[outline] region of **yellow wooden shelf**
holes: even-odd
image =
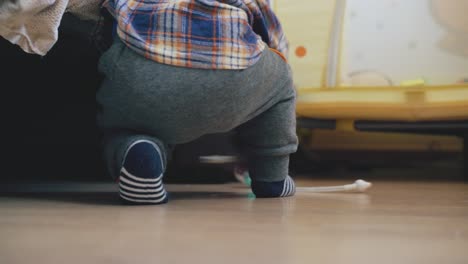
[[[459,120],[468,119],[468,85],[458,84],[460,85],[431,86],[409,87],[351,87],[329,88],[304,88],[298,90],[297,111],[298,116],[322,119],[349,119],[372,120],[393,120],[404,121]]]

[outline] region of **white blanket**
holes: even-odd
[[[49,51],[56,42],[58,38],[58,30],[62,17],[65,12],[71,12],[83,19],[90,20],[97,20],[99,16],[99,6],[100,0],[0,0],[0,35],[12,43],[18,45],[26,52],[35,54],[44,55]]]

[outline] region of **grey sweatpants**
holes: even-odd
[[[165,154],[164,159],[167,163],[167,146],[189,142],[205,134],[219,133],[236,130],[240,147],[247,159],[251,178],[255,180],[268,182],[284,180],[288,173],[289,155],[297,150],[297,139],[295,128],[295,95],[289,66],[275,53],[266,49],[256,64],[244,70],[209,70],[178,67],[158,63],[144,58],[130,49],[117,39],[108,51],[103,54],[99,64],[100,71],[106,76],[97,94],[98,109],[97,122],[104,135],[104,156],[111,175],[117,177],[122,165],[125,152],[129,145],[136,140],[147,139],[157,144]]]

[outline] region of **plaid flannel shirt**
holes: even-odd
[[[267,46],[287,55],[287,41],[277,18],[271,9],[268,0],[105,0],[104,5],[117,21],[117,34],[127,46],[147,58],[160,63],[185,67],[209,69],[244,69],[254,64],[259,59],[262,52]]]

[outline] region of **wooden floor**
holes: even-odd
[[[108,184],[70,184],[9,186],[9,193],[3,193],[0,198],[0,263],[81,263],[247,263],[380,263],[468,263],[468,184],[449,182],[374,182],[374,188],[367,194],[322,194],[298,193],[294,198],[278,199],[253,199],[246,188],[239,184],[211,185],[173,185],[168,187],[172,194],[170,203],[162,206],[131,207],[118,205],[115,194],[115,186]],[[305,186],[348,183],[344,181],[322,181],[300,180],[298,185]]]

